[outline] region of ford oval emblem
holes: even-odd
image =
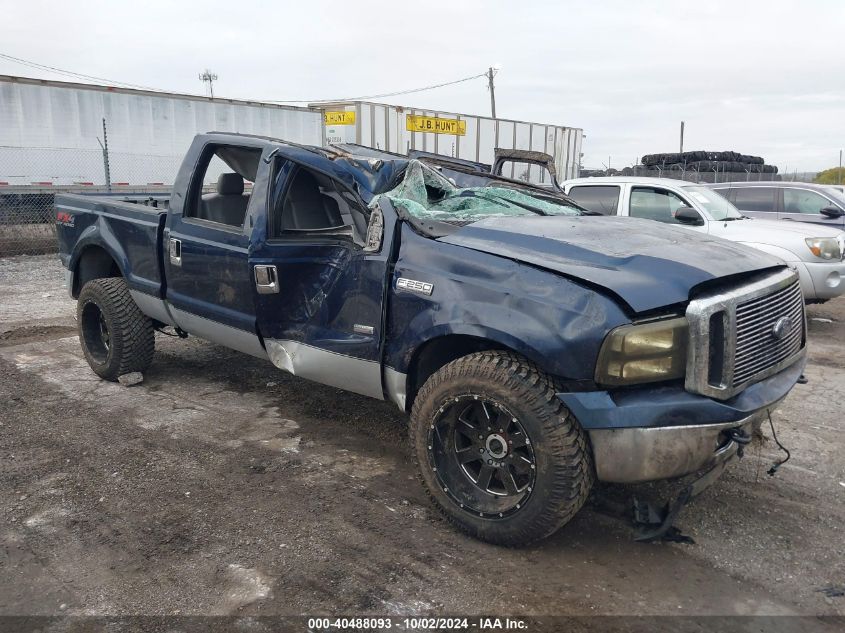
[[[793,326],[792,319],[789,317],[781,317],[774,325],[772,328],[772,335],[775,339],[780,340],[784,339],[791,331]]]

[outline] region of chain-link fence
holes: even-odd
[[[137,200],[149,197],[166,197],[180,165],[182,156],[140,154],[108,151],[108,155],[99,149],[11,147],[0,147],[0,257],[11,255],[49,253],[57,250],[55,231],[55,194],[63,192],[110,196],[117,200]]]
[[[702,170],[681,166],[662,168],[657,166],[651,167],[640,165],[635,165],[619,169],[597,170],[581,169],[581,177],[616,176],[629,176],[663,178],[670,178],[699,183],[752,182],[779,181],[813,182],[818,172],[791,172],[782,174],[778,173],[760,173],[752,170],[740,171]]]

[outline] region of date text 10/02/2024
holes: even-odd
[[[343,618],[309,618],[307,624],[310,631],[326,631],[352,629],[359,630],[389,630],[393,628],[408,630],[468,630],[487,631],[510,630],[528,630],[528,624],[525,620],[514,618],[484,617],[470,618],[419,617],[407,618],[376,617],[347,617]]]

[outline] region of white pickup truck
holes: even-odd
[[[845,293],[845,232],[833,228],[749,218],[740,213],[732,204],[709,188],[693,183],[672,179],[636,177],[596,177],[564,181],[560,187],[580,205],[591,211],[603,214],[644,218],[677,225],[744,244],[777,256],[798,272],[805,301],[822,302]]]

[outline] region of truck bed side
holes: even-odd
[[[56,198],[56,218],[60,257],[63,265],[68,269],[70,281],[69,291],[75,297],[86,279],[86,268],[113,265],[125,279],[130,289],[157,297],[163,297],[165,287],[163,269],[163,234],[167,210],[159,208],[83,195],[59,194]],[[109,256],[111,263],[103,253]]]

